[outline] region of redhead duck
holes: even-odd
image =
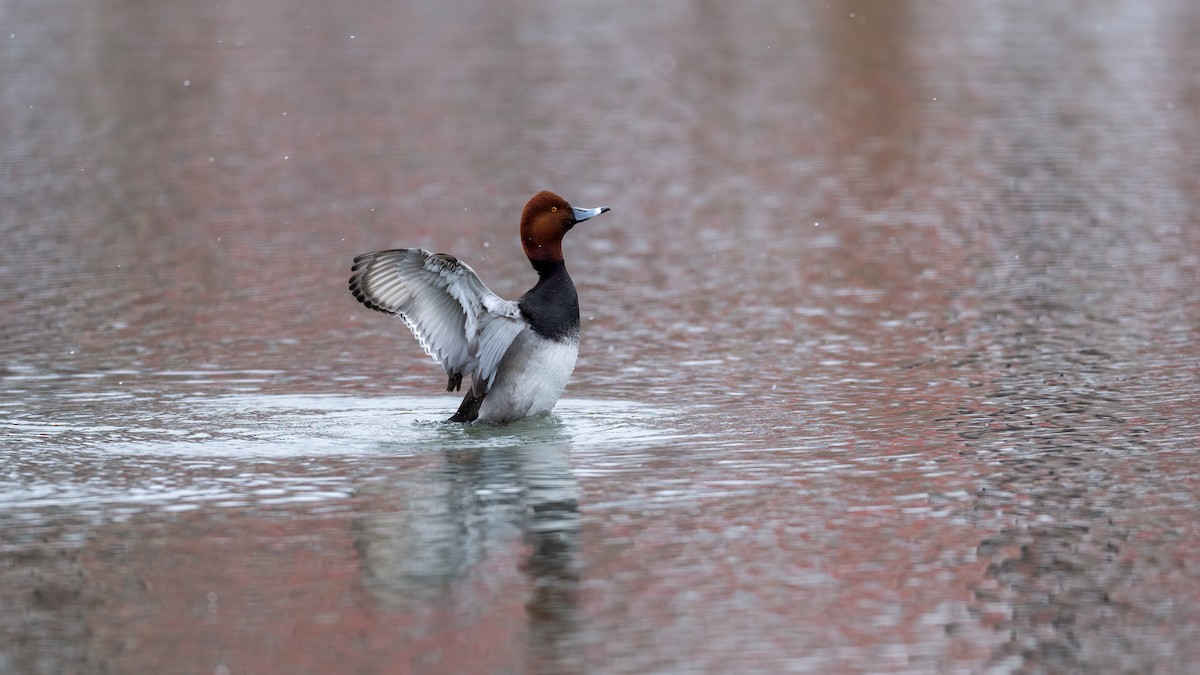
[[[606,207],[588,209],[575,208],[558,195],[544,190],[528,200],[521,217],[520,234],[523,249],[539,278],[535,286],[515,301],[505,300],[488,289],[470,267],[453,256],[419,249],[395,249],[362,254],[354,259],[348,287],[356,299],[369,308],[402,317],[426,353],[443,366],[448,377],[447,392],[460,389],[464,375],[472,377],[469,388],[451,422],[484,421],[501,424],[552,409],[562,393],[577,360],[580,329],[577,291],[564,265],[561,239],[575,225],[610,210]]]

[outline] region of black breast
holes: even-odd
[[[559,262],[538,269],[540,277],[538,283],[518,300],[520,310],[536,333],[546,338],[561,341],[578,340],[580,328],[578,299],[576,289],[563,263]]]

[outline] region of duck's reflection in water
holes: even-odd
[[[529,590],[524,604],[529,659],[539,663],[562,662],[577,634],[578,574],[578,540],[581,518],[578,506],[578,485],[570,470],[570,443],[541,440],[525,445],[443,451],[440,467],[414,475],[395,475],[360,489],[371,511],[354,521],[353,536],[363,564],[363,585],[382,609],[411,613],[426,621],[442,623],[435,617],[446,611],[457,617],[510,610],[485,605],[506,590],[497,590],[525,576]],[[520,552],[517,566],[507,563],[513,551]],[[511,622],[511,614],[501,620]]]
[[[534,586],[526,608],[529,624],[529,653],[539,664],[569,663],[578,636],[579,550],[579,536],[581,517],[578,507],[578,485],[570,472],[568,448],[561,446],[540,446],[522,454],[528,488],[527,499],[528,511],[523,534],[531,552],[522,567]]]

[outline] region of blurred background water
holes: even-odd
[[[2,673],[677,672],[1185,672],[1200,659],[1200,347],[1200,154],[1200,6],[1179,0],[1031,2],[567,2],[165,2],[17,0],[0,4],[0,665]],[[407,245],[452,253],[471,264],[494,291],[511,299],[534,283],[515,234],[522,203],[541,188],[612,212],[571,232],[565,251],[582,299],[583,339],[578,369],[555,415],[496,429],[438,425],[458,404],[402,323],[364,309],[345,291],[351,258],[360,252]]]

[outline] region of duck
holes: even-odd
[[[552,410],[562,394],[577,361],[580,336],[580,317],[577,291],[564,263],[562,239],[573,227],[611,210],[607,206],[577,209],[552,191],[540,191],[527,202],[520,218],[519,235],[523,250],[538,277],[536,284],[516,301],[503,299],[488,288],[472,268],[452,255],[416,248],[383,250],[355,256],[348,287],[355,298],[367,308],[402,318],[426,353],[442,366],[447,376],[447,391],[460,391],[465,377],[470,381],[460,406],[447,422],[504,424]]]

